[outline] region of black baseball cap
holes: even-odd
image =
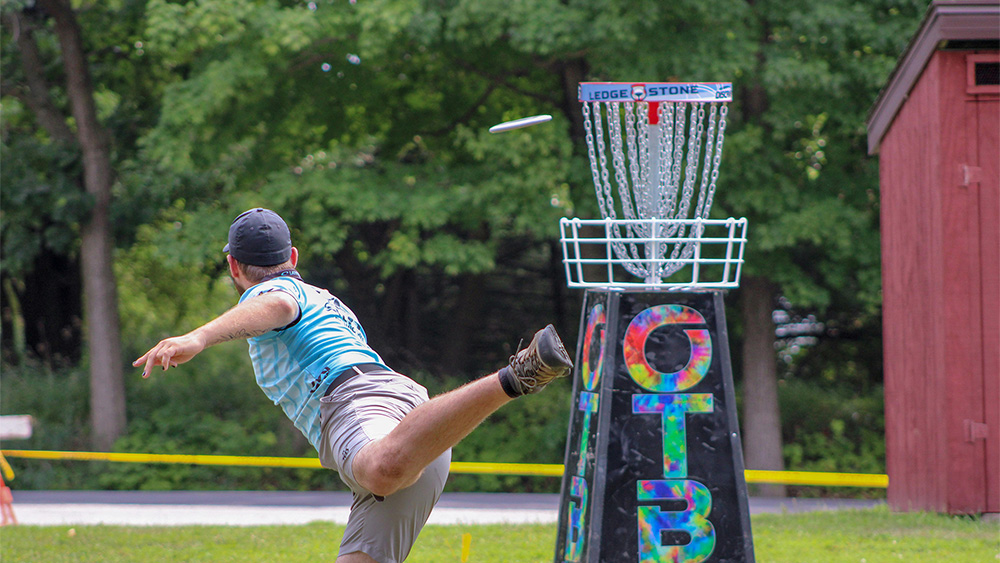
[[[292,248],[289,229],[280,216],[271,210],[260,208],[253,208],[242,213],[232,222],[228,236],[228,242],[223,249],[241,263],[259,266],[269,266],[283,263],[290,258]]]

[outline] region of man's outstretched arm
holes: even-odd
[[[154,366],[161,366],[163,370],[185,363],[209,346],[233,340],[251,338],[288,325],[295,320],[299,312],[298,304],[293,297],[281,291],[272,291],[244,301],[208,323],[184,335],[165,339],[159,343],[133,362],[133,366],[137,367],[144,364],[143,377],[149,377]]]

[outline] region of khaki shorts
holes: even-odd
[[[416,483],[381,500],[359,485],[354,478],[352,464],[355,456],[366,444],[388,434],[411,409],[428,400],[427,390],[407,377],[396,373],[375,371],[356,376],[339,386],[332,394],[321,399],[321,420],[322,432],[318,456],[323,466],[338,471],[341,478],[353,491],[353,504],[339,553],[343,555],[361,551],[381,563],[399,563],[405,559],[443,490],[450,466],[451,450],[446,451],[429,465]]]

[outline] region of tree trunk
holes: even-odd
[[[19,86],[4,84],[5,90],[25,103],[33,112],[39,124],[55,141],[71,145],[76,141],[72,131],[66,123],[66,118],[53,102],[49,93],[49,86],[45,78],[45,67],[34,36],[35,28],[30,19],[17,12],[9,12],[3,15],[4,23],[9,27],[17,45],[28,91],[24,92]]]
[[[557,72],[561,75],[563,88],[562,107],[563,114],[571,121],[571,137],[575,140],[581,140],[585,138],[585,127],[581,109],[581,104],[578,100],[578,93],[579,83],[587,79],[588,66],[584,58],[573,58],[561,63]]]
[[[781,428],[781,421],[777,390],[775,335],[772,313],[774,309],[775,288],[771,282],[761,278],[745,277],[741,285],[742,311],[745,330],[742,353],[744,397],[743,408],[743,449],[746,469],[784,470]],[[757,492],[763,496],[785,496],[784,485],[763,485]]]
[[[40,0],[39,5],[55,19],[55,30],[59,40],[67,83],[67,93],[77,127],[76,136],[81,148],[84,172],[84,187],[94,200],[89,220],[82,226],[81,267],[85,300],[86,329],[89,346],[91,385],[90,402],[93,446],[100,450],[110,450],[115,440],[123,434],[126,422],[124,384],[115,278],[113,274],[113,247],[111,235],[109,211],[113,178],[107,134],[98,121],[87,60],[83,47],[82,34],[71,5],[65,0]]]

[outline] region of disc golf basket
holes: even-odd
[[[573,380],[574,384],[554,560],[581,563],[624,563],[718,561],[753,563],[754,556],[722,289],[738,287],[746,236],[746,219],[710,219],[719,172],[731,87],[730,83],[581,83],[580,91],[591,170],[602,220],[561,219],[560,228],[568,286],[585,288]]]
[[[730,83],[581,83],[578,98],[582,103],[589,157],[598,203],[603,219],[561,219],[560,226],[567,280],[570,287],[633,287],[673,289],[690,288],[733,288],[738,286],[746,235],[746,219],[708,219],[719,174],[728,103],[733,97]]]

